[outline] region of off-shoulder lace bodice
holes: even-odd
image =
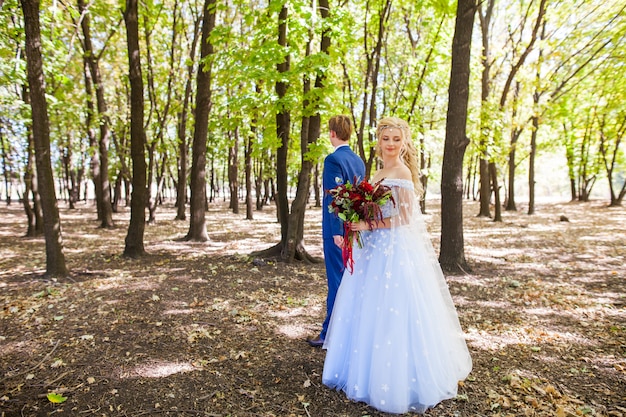
[[[396,187],[408,188],[413,191],[413,184],[412,180],[405,179],[391,178],[385,178],[382,180],[382,184],[383,184],[390,187],[398,186]]]
[[[406,179],[386,178],[382,180],[382,184],[391,187],[393,196],[393,200],[390,199],[381,209],[387,227],[396,227],[400,225],[405,225],[410,223],[415,197],[413,182]]]

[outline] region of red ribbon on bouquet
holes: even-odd
[[[352,274],[354,266],[353,253],[353,249],[354,241],[355,239],[360,249],[363,247],[361,232],[352,230],[351,226],[351,222],[344,222],[344,238],[342,248],[342,252],[343,264],[349,271]]]
[[[342,252],[343,264],[349,271],[352,274],[354,266],[353,253],[353,241],[352,243],[354,233],[351,229],[351,222],[344,222],[344,238],[342,248]]]

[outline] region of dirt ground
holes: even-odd
[[[115,230],[98,229],[93,205],[81,205],[73,211],[61,206],[65,256],[73,277],[62,281],[44,280],[45,260],[44,240],[24,238],[25,217],[17,203],[7,206],[0,206],[0,416],[372,416],[384,415],[361,403],[354,403],[320,383],[325,351],[308,347],[304,338],[316,335],[323,319],[326,288],[323,264],[286,264],[251,259],[248,254],[278,242],[280,232],[272,209],[254,213],[256,220],[246,221],[243,214],[231,215],[223,204],[212,204],[207,215],[210,242],[202,244],[177,241],[187,232],[188,222],[174,221],[175,211],[171,206],[159,208],[157,224],[146,226],[145,242],[149,255],[139,261],[122,257],[129,212],[115,214]],[[472,269],[467,274],[447,277],[473,359],[473,372],[460,386],[457,398],[440,403],[426,416],[626,416],[626,208],[607,208],[605,202],[538,204],[536,215],[505,212],[503,223],[475,217],[477,204],[469,201],[465,209],[465,250]],[[306,245],[311,253],[321,257],[320,208],[308,209]],[[439,228],[438,201],[429,201],[427,219],[434,245],[438,250]]]

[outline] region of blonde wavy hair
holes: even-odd
[[[376,134],[378,141],[375,148],[377,155],[380,159],[381,152],[380,141],[384,130],[390,128],[396,128],[400,130],[402,135],[402,147],[400,151],[400,156],[405,165],[410,169],[415,192],[421,198],[424,193],[419,165],[419,159],[417,154],[417,150],[412,140],[410,127],[405,120],[395,117],[386,117],[378,120]]]

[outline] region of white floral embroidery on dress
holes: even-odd
[[[421,414],[443,400],[453,398],[457,395],[458,381],[465,378],[471,369],[471,361],[445,278],[440,268],[419,208],[411,180],[386,179],[383,184],[392,186],[396,205],[390,203],[382,208],[386,218],[393,218],[385,227],[363,232],[363,248],[354,248],[355,269],[351,277],[344,276],[332,314],[344,320],[332,319],[326,343],[327,349],[322,380],[329,387],[344,391],[349,399],[366,403],[383,412],[402,414],[410,410]]]

